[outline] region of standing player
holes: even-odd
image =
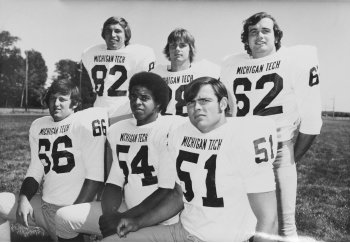
[[[173,167],[172,171],[177,172],[178,180],[182,188],[184,208],[180,215],[180,221],[176,225],[147,227],[156,223],[173,214],[178,207],[179,202],[173,197],[167,197],[152,210],[140,216],[138,220],[122,219],[118,227],[118,234],[128,241],[246,241],[254,235],[254,240],[270,239],[277,233],[275,185],[272,167],[272,162],[276,154],[276,129],[272,120],[261,117],[239,118],[226,118],[224,114],[227,110],[228,96],[224,85],[218,80],[208,77],[203,77],[190,82],[185,91],[185,97],[190,121],[181,125],[170,134],[168,143],[171,151]],[[107,241],[119,240],[117,235],[103,239]]]
[[[106,137],[106,127],[108,120],[107,112],[100,108],[93,108],[74,113],[80,102],[80,94],[78,89],[70,80],[59,80],[53,82],[49,89],[45,98],[45,103],[49,106],[50,115],[37,119],[32,123],[29,133],[31,152],[31,162],[18,196],[11,193],[0,193],[0,238],[6,236],[5,241],[10,241],[10,229],[8,220],[19,222],[25,226],[34,225],[43,227],[50,235],[52,239],[56,239],[54,218],[57,210],[62,207],[68,205],[92,201],[98,190],[103,184],[103,154]],[[36,194],[42,182],[42,195]]]
[[[281,235],[295,240],[297,236],[295,221],[295,214],[297,179],[295,161],[299,161],[304,154],[308,150],[316,136],[320,131],[322,123],[321,115],[320,87],[319,82],[317,52],[315,47],[307,46],[281,47],[281,39],[283,34],[272,15],[262,12],[252,16],[245,21],[241,38],[247,52],[229,57],[223,62],[221,78],[234,98],[237,105],[235,116],[249,116],[254,115],[269,116],[276,121],[278,134],[278,152],[274,166],[277,189],[279,230]]]
[[[160,112],[166,109],[169,98],[169,92],[165,82],[158,74],[142,72],[133,76],[130,81],[129,92],[130,105],[134,118],[121,121],[116,123],[111,126],[107,137],[113,153],[113,164],[102,197],[102,201],[70,206],[60,209],[57,213],[56,223],[58,236],[67,240],[75,237],[78,233],[99,234],[106,236],[116,233],[116,227],[121,217],[136,217],[140,214],[150,211],[166,196],[174,194],[175,177],[169,168],[168,160],[169,156],[164,148],[167,135],[170,129],[183,119],[166,116],[160,116]],[[118,212],[123,196],[128,210],[122,213]],[[177,222],[178,216],[162,223],[168,224]]]
[[[194,37],[186,30],[181,28],[177,28],[170,33],[167,40],[167,43],[164,49],[164,54],[170,62],[170,66],[166,65],[158,65],[153,71],[161,76],[165,80],[169,87],[170,91],[170,99],[166,114],[187,116],[186,106],[183,95],[186,85],[195,79],[200,77],[207,76],[219,78],[220,72],[219,66],[206,60],[203,60],[198,62],[194,62],[194,59],[196,51]]]
[[[105,44],[100,44],[89,48],[83,52],[82,57],[83,70],[82,81],[85,85],[89,86],[92,91],[96,94],[96,99],[94,103],[94,107],[108,107],[109,117],[123,116],[131,113],[128,103],[128,93],[127,91],[130,77],[134,74],[141,71],[149,71],[154,68],[155,60],[155,55],[152,49],[148,47],[136,44],[130,44],[131,34],[131,30],[129,24],[124,18],[118,17],[110,17],[103,24],[102,34]],[[84,94],[83,97],[89,94]]]

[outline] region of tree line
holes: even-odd
[[[44,107],[41,101],[46,91],[46,83],[48,76],[48,69],[42,55],[39,51],[33,49],[24,51],[25,56],[23,57],[20,49],[16,45],[20,38],[16,36],[11,35],[9,31],[2,31],[0,34],[0,107],[5,107],[10,108],[21,107],[36,108],[44,108]],[[70,79],[80,86],[80,78],[81,72],[80,63],[66,58],[55,63],[55,75],[51,80],[64,79]],[[26,79],[27,81],[27,93],[26,91]]]

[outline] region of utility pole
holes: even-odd
[[[28,68],[29,70],[28,55],[29,57],[28,51],[25,51],[26,57],[26,67],[25,82],[25,98],[26,96],[25,103],[25,110],[27,113],[28,107]]]

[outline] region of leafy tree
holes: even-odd
[[[7,31],[2,31],[0,34],[0,106],[4,107],[12,107],[19,106],[21,97],[22,84],[24,80],[24,60],[21,54],[21,50],[14,45],[20,38],[13,36]]]
[[[45,85],[48,75],[47,73],[48,71],[45,61],[42,56],[41,53],[34,50],[29,50],[31,51],[27,51],[28,63],[28,106],[31,107],[41,107],[41,99],[45,92]]]
[[[72,80],[80,89],[81,91],[83,104],[82,107],[84,109],[93,106],[94,100],[95,100],[95,96],[92,90],[91,84],[89,80],[87,81],[89,82],[83,82],[87,79],[81,78],[83,77],[85,73],[81,70],[81,64],[78,62],[73,61],[69,59],[62,59],[55,64],[56,68],[55,71],[57,74],[57,76],[53,77],[53,80],[68,79]]]
[[[53,78],[53,80],[68,79],[72,80],[76,85],[79,85],[80,75],[80,64],[77,62],[73,61],[69,59],[62,59],[55,64],[56,68],[55,71],[57,74],[57,76]]]
[[[15,46],[16,42],[21,39],[19,37],[13,36],[7,31],[2,31],[0,34],[0,106],[5,107],[18,107],[23,104],[26,72],[26,60],[21,55],[21,50]],[[47,77],[47,67],[41,53],[34,50],[31,50],[26,52],[28,59],[28,107],[41,107],[41,98],[44,92],[44,88]]]
[[[16,49],[14,45],[20,39],[19,37],[11,36],[10,32],[6,31],[2,31],[1,33],[0,31],[0,58],[7,56],[8,57],[13,50]]]

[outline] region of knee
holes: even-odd
[[[56,213],[55,218],[56,234],[60,237],[64,236],[68,233],[72,232],[73,230],[71,222],[72,220],[71,215],[73,215],[69,213],[69,209],[66,208],[68,207],[62,207],[64,208],[60,208]]]
[[[1,192],[0,195],[0,223],[7,221],[8,216],[15,205],[16,201],[16,197],[13,193],[5,192]]]

